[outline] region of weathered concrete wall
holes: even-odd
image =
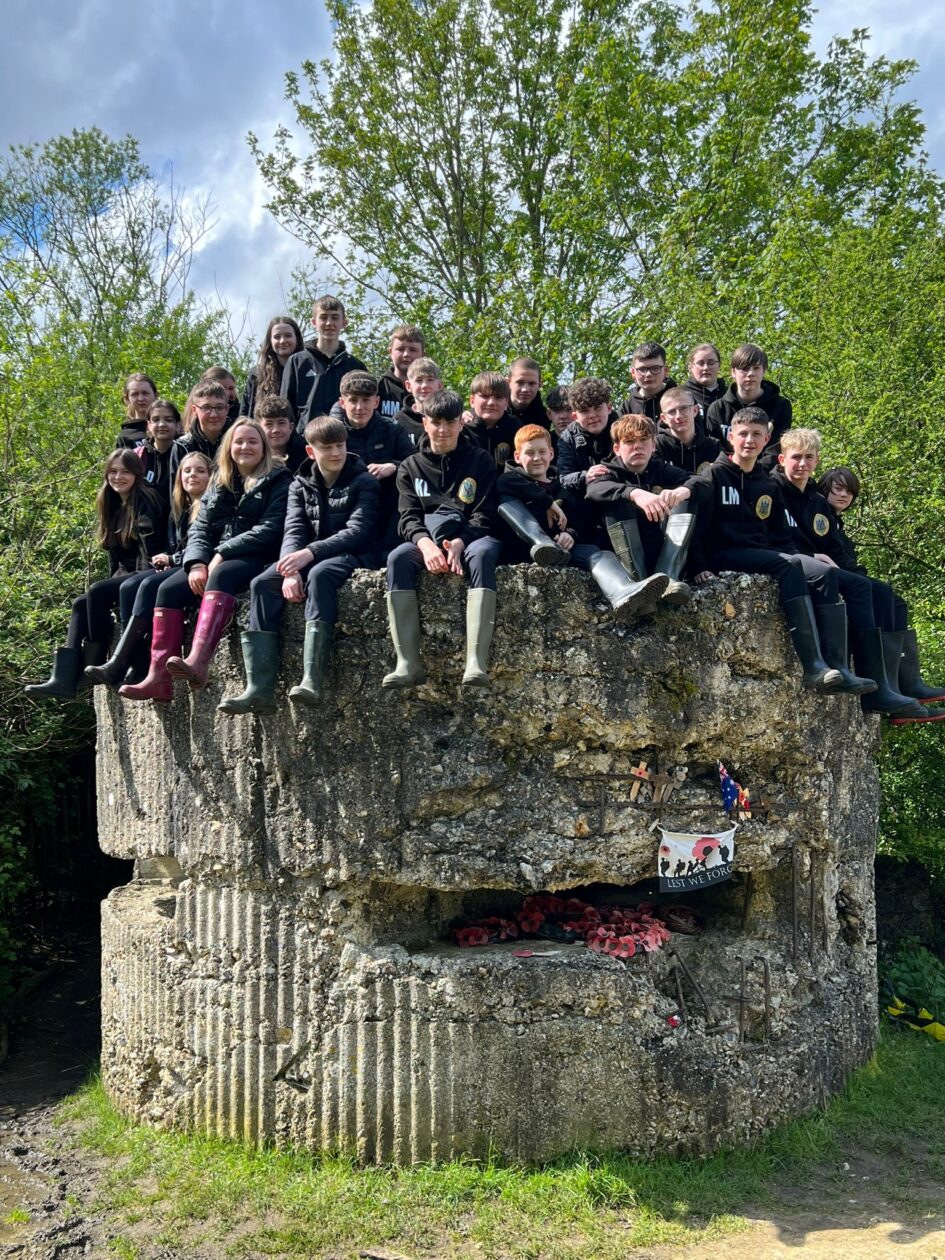
[[[107,852],[138,858],[141,879],[111,895],[103,914],[103,1075],[123,1109],[154,1122],[279,1142],[350,1147],[365,1159],[407,1161],[498,1148],[519,1158],[545,1158],[574,1145],[699,1150],[751,1137],[835,1090],[872,1049],[876,1022],[872,869],[878,797],[873,751],[877,728],[848,697],[822,701],[803,692],[772,588],[763,579],[733,578],[700,593],[688,611],[669,610],[628,629],[611,624],[583,574],[521,568],[501,571],[492,690],[461,693],[463,592],[458,581],[428,581],[420,594],[429,682],[412,693],[384,693],[379,680],[391,661],[379,574],[360,574],[345,594],[332,665],[334,682],[322,711],[231,718],[215,713],[219,696],[242,686],[236,634],[218,659],[210,691],[192,698],[182,689],[172,707],[133,706],[98,692],[100,836]],[[508,945],[461,950],[445,942],[450,921],[485,912],[524,891],[638,883],[656,875],[654,819],[680,830],[722,830],[717,758],[769,804],[768,816],[744,823],[736,836],[736,880],[681,898],[705,915],[707,932],[671,942],[709,992],[709,1016],[687,986],[688,1021],[673,1029],[666,1017],[679,1008],[673,957],[667,950],[620,963],[574,945],[529,942],[533,958],[517,959]],[[640,761],[689,767],[689,777],[663,807],[631,797],[630,769]],[[284,687],[301,674],[301,616],[290,609],[285,628]],[[772,995],[766,1018],[760,958],[769,962]],[[742,962],[747,965],[741,1041],[738,1026]]]

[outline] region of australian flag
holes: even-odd
[[[736,781],[731,776],[720,760],[718,763],[721,792],[725,811],[730,813],[738,803],[744,808],[748,808],[748,795]]]

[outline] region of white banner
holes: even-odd
[[[737,825],[724,833],[696,834],[671,832],[660,827],[661,837],[658,853],[658,866],[660,891],[668,891],[698,889],[731,877],[734,857],[734,837]]]

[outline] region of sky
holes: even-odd
[[[284,95],[284,72],[330,53],[330,32],[321,0],[200,0],[165,0],[159,5],[132,0],[5,0],[0,63],[0,150],[94,125],[115,136],[131,133],[139,140],[143,160],[195,199],[210,198],[216,224],[201,245],[190,274],[200,300],[229,308],[234,336],[261,336],[270,316],[283,310],[293,268],[311,262],[302,246],[276,224],[264,208],[267,194],[245,142],[251,130],[266,144],[280,123],[293,124]],[[821,54],[834,34],[849,34],[855,26],[870,28],[872,54],[914,58],[921,66],[907,93],[920,103],[928,130],[927,145],[936,168],[945,172],[945,0],[912,6],[881,0],[826,0],[813,20],[814,47]]]

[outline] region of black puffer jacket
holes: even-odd
[[[217,438],[210,440],[203,432],[199,425],[199,421],[195,419],[190,430],[175,440],[172,450],[170,465],[170,474],[172,486],[179,465],[186,456],[192,453],[202,453],[213,463],[223,439],[227,426],[222,430]]]
[[[198,516],[190,526],[183,562],[185,570],[198,563],[207,564],[216,553],[227,559],[257,559],[270,563],[278,557],[284,526],[289,487],[292,479],[287,467],[279,466],[273,468],[252,490],[245,492],[242,488],[230,489],[213,482],[203,496]]]
[[[316,562],[344,554],[373,558],[379,544],[379,485],[358,456],[350,454],[334,484],[327,486],[314,461],[309,462],[293,481],[289,491],[281,556],[308,547]]]

